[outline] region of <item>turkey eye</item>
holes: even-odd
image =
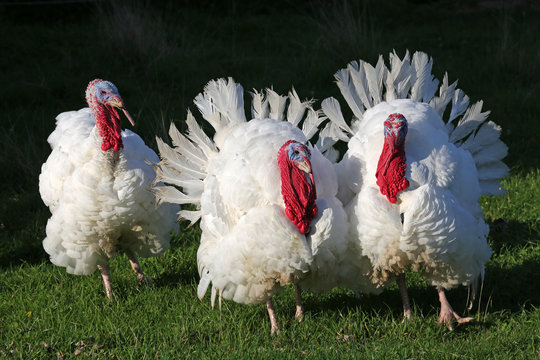
[[[100,92],[103,96],[104,94],[105,96],[106,92],[105,90],[101,90]]]
[[[299,154],[299,151],[297,150],[294,151],[295,154]]]

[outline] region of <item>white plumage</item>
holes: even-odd
[[[350,128],[335,129],[334,140],[350,138],[345,156],[337,166],[340,183],[339,197],[344,203],[351,224],[350,233],[356,240],[362,254],[371,260],[373,268],[371,274],[374,283],[385,285],[389,280],[397,278],[403,298],[405,316],[411,316],[404,276],[406,269],[421,271],[428,283],[438,288],[441,304],[440,322],[451,324],[452,315],[461,323],[471,320],[457,316],[445,298],[444,290],[460,285],[476,285],[476,280],[484,275],[484,263],[490,258],[491,250],[487,242],[488,228],[478,201],[481,194],[503,194],[499,180],[508,173],[508,169],[501,161],[508,149],[500,140],[500,128],[492,122],[486,120],[488,112],[481,113],[482,101],[470,106],[468,97],[445,77],[441,86],[431,73],[432,61],[425,53],[416,52],[410,59],[408,52],[402,60],[394,53],[390,55],[390,68],[386,67],[381,56],[376,67],[362,61],[352,63],[336,73],[337,83],[355,118]],[[408,187],[397,193],[397,200],[394,204],[381,192],[376,175],[385,139],[384,131],[386,118],[395,113],[403,114],[408,126],[404,146]],[[329,116],[343,121],[339,104],[332,98],[323,101],[323,111]],[[452,107],[445,113],[448,103]]]
[[[52,263],[66,268],[67,272],[79,275],[93,273],[98,266],[102,273],[108,297],[113,296],[108,273],[108,261],[120,248],[126,253],[140,281],[147,281],[137,262],[135,253],[142,257],[159,256],[169,247],[169,233],[177,228],[176,219],[177,206],[165,205],[157,207],[151,187],[155,175],[151,166],[146,163],[158,161],[158,157],[137,134],[129,130],[122,131],[116,152],[112,141],[112,147],[104,151],[104,136],[115,136],[97,126],[95,112],[111,124],[118,120],[118,136],[120,136],[119,119],[114,107],[124,110],[122,101],[113,85],[107,81],[90,82],[87,98],[92,109],[88,108],[62,113],[56,118],[56,128],[47,139],[53,151],[43,165],[39,180],[39,190],[44,203],[50,208],[52,215],[47,224],[46,230],[47,236],[43,242],[44,249],[49,254]],[[109,91],[108,95],[97,100],[92,92]]]
[[[281,96],[268,88],[265,93],[254,92],[252,106],[253,120],[245,121],[242,87],[231,80],[220,79],[208,83],[203,93],[196,97],[195,103],[205,119],[216,131],[212,141],[206,136],[190,113],[186,121],[189,131],[185,137],[171,124],[170,136],[175,147],[170,147],[158,139],[158,144],[162,160],[156,168],[158,181],[181,187],[181,191],[172,186],[156,188],[157,196],[161,201],[184,204],[189,203],[197,205],[197,211],[182,210],[181,216],[194,222],[201,218],[202,237],[197,256],[200,279],[197,296],[202,299],[210,285],[212,305],[216,296],[240,303],[251,304],[266,302],[271,321],[271,333],[278,329],[271,299],[274,293],[282,287],[291,283],[297,285],[303,281],[311,288],[331,288],[344,279],[351,280],[356,271],[334,271],[342,253],[348,253],[345,241],[346,216],[341,203],[337,198],[337,178],[332,164],[317,149],[308,144],[304,150],[311,153],[310,163],[316,189],[318,214],[310,223],[311,233],[304,235],[286,215],[280,166],[277,159],[280,148],[291,139],[304,145],[316,132],[320,123],[325,119],[312,109],[309,102],[301,102],[294,90],[287,96]],[[297,318],[302,315],[299,289],[295,286],[297,297]],[[297,127],[303,118],[302,131]]]

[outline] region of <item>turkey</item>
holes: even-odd
[[[115,85],[108,81],[97,79],[90,82],[86,90],[86,98],[89,108],[61,113],[56,117],[56,128],[47,139],[53,151],[43,165],[39,180],[39,188],[42,199],[52,213],[46,227],[46,237],[43,241],[43,246],[53,264],[65,267],[68,273],[80,275],[92,274],[99,267],[108,299],[114,296],[109,273],[109,261],[120,249],[125,252],[139,282],[146,283],[147,279],[141,269],[136,254],[143,257],[159,256],[169,247],[169,233],[177,228],[176,217],[178,206],[167,204],[156,208],[155,198],[151,190],[154,174],[152,167],[145,162],[159,161],[156,153],[146,146],[141,138],[130,130],[121,131],[120,118],[116,109],[121,109],[133,126],[133,121],[126,109]]]
[[[329,266],[335,266],[337,257],[348,249],[344,236],[347,228],[346,216],[341,203],[336,197],[338,182],[332,163],[307,142],[318,130],[318,126],[325,118],[311,108],[310,102],[301,102],[293,89],[288,96],[280,96],[271,89],[253,94],[252,120],[246,121],[242,87],[229,78],[210,81],[194,101],[204,118],[216,131],[212,141],[203,131],[189,111],[186,122],[189,134],[183,135],[171,123],[170,134],[174,148],[157,139],[161,160],[156,166],[157,180],[170,185],[156,188],[156,195],[160,202],[196,205],[196,210],[181,210],[180,216],[194,223],[199,219],[202,233],[197,259],[200,278],[197,293],[201,301],[210,285],[212,307],[217,296],[221,305],[222,298],[245,304],[266,303],[271,325],[271,335],[279,329],[271,297],[282,287],[294,283],[296,298],[296,316],[300,321],[303,313],[299,285],[304,279],[310,287],[322,289],[332,287],[343,279],[354,276],[356,271],[327,271]],[[307,112],[301,130],[297,126]]]
[[[333,140],[348,140],[348,149],[337,167],[340,186],[338,196],[344,205],[350,221],[350,236],[355,239],[360,253],[370,259],[373,267],[370,276],[375,284],[385,285],[395,278],[403,300],[404,316],[408,318],[411,314],[404,273],[409,269],[422,273],[428,283],[437,289],[441,306],[439,322],[453,329],[455,318],[459,324],[473,319],[457,316],[446,298],[445,291],[460,285],[471,286],[474,294],[479,279],[484,280],[484,263],[491,257],[491,250],[487,242],[489,228],[484,221],[482,210],[478,202],[481,194],[499,195],[504,193],[499,180],[508,174],[508,168],[501,160],[507,153],[507,148],[500,139],[500,127],[487,119],[489,112],[482,112],[482,101],[469,105],[469,98],[457,87],[457,82],[449,85],[446,73],[441,84],[431,73],[433,60],[424,53],[416,51],[410,59],[408,51],[402,60],[394,53],[390,53],[390,68],[386,67],[381,56],[375,67],[363,61],[353,62],[335,74],[338,87],[354,115],[351,127],[336,125],[345,123],[339,104],[334,98],[325,99],[322,104],[323,113],[333,119]]]

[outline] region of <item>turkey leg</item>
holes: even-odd
[[[137,259],[136,255],[134,251],[126,251],[127,256],[129,260],[131,267],[136,274],[138,279],[139,283],[144,284],[148,284],[149,282],[145,275],[144,274]]]
[[[107,297],[108,298],[112,300],[114,296],[113,288],[112,287],[110,277],[110,268],[108,262],[104,265],[97,265],[98,268],[101,274],[103,280],[106,293]]]
[[[271,335],[272,335],[277,331],[279,334],[279,328],[277,324],[277,321],[275,311],[273,305],[272,299],[271,298],[267,300],[267,310],[270,318],[271,326]]]
[[[463,318],[457,315],[452,308],[445,295],[445,291],[442,287],[438,287],[437,290],[439,298],[441,305],[441,309],[440,316],[438,322],[440,324],[447,324],[449,330],[454,330],[453,318],[455,318],[459,324],[464,323],[470,322],[474,318],[470,317]]]
[[[404,318],[409,319],[411,318],[412,313],[410,305],[409,300],[406,283],[406,278],[404,273],[401,274],[396,277],[396,282],[399,288],[402,300],[403,306],[403,312]]]
[[[296,301],[296,309],[295,318],[300,322],[302,321],[304,316],[303,312],[303,308],[301,300],[301,290],[299,285],[295,283],[294,284],[295,293]]]

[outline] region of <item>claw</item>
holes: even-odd
[[[439,299],[441,303],[441,310],[439,318],[438,323],[447,325],[449,330],[451,331],[455,329],[454,318],[458,324],[467,323],[474,319],[471,317],[461,317],[455,313],[450,304],[446,298],[445,293],[443,288],[438,288],[437,290],[439,294]]]
[[[131,251],[127,251],[126,254],[129,260],[132,269],[135,273],[137,277],[138,282],[142,285],[148,285],[151,283],[150,282],[143,272],[137,259],[135,252]]]
[[[143,274],[145,273],[139,273],[141,274],[137,274],[137,279],[139,283],[139,284],[144,285],[150,285],[150,280]]]

